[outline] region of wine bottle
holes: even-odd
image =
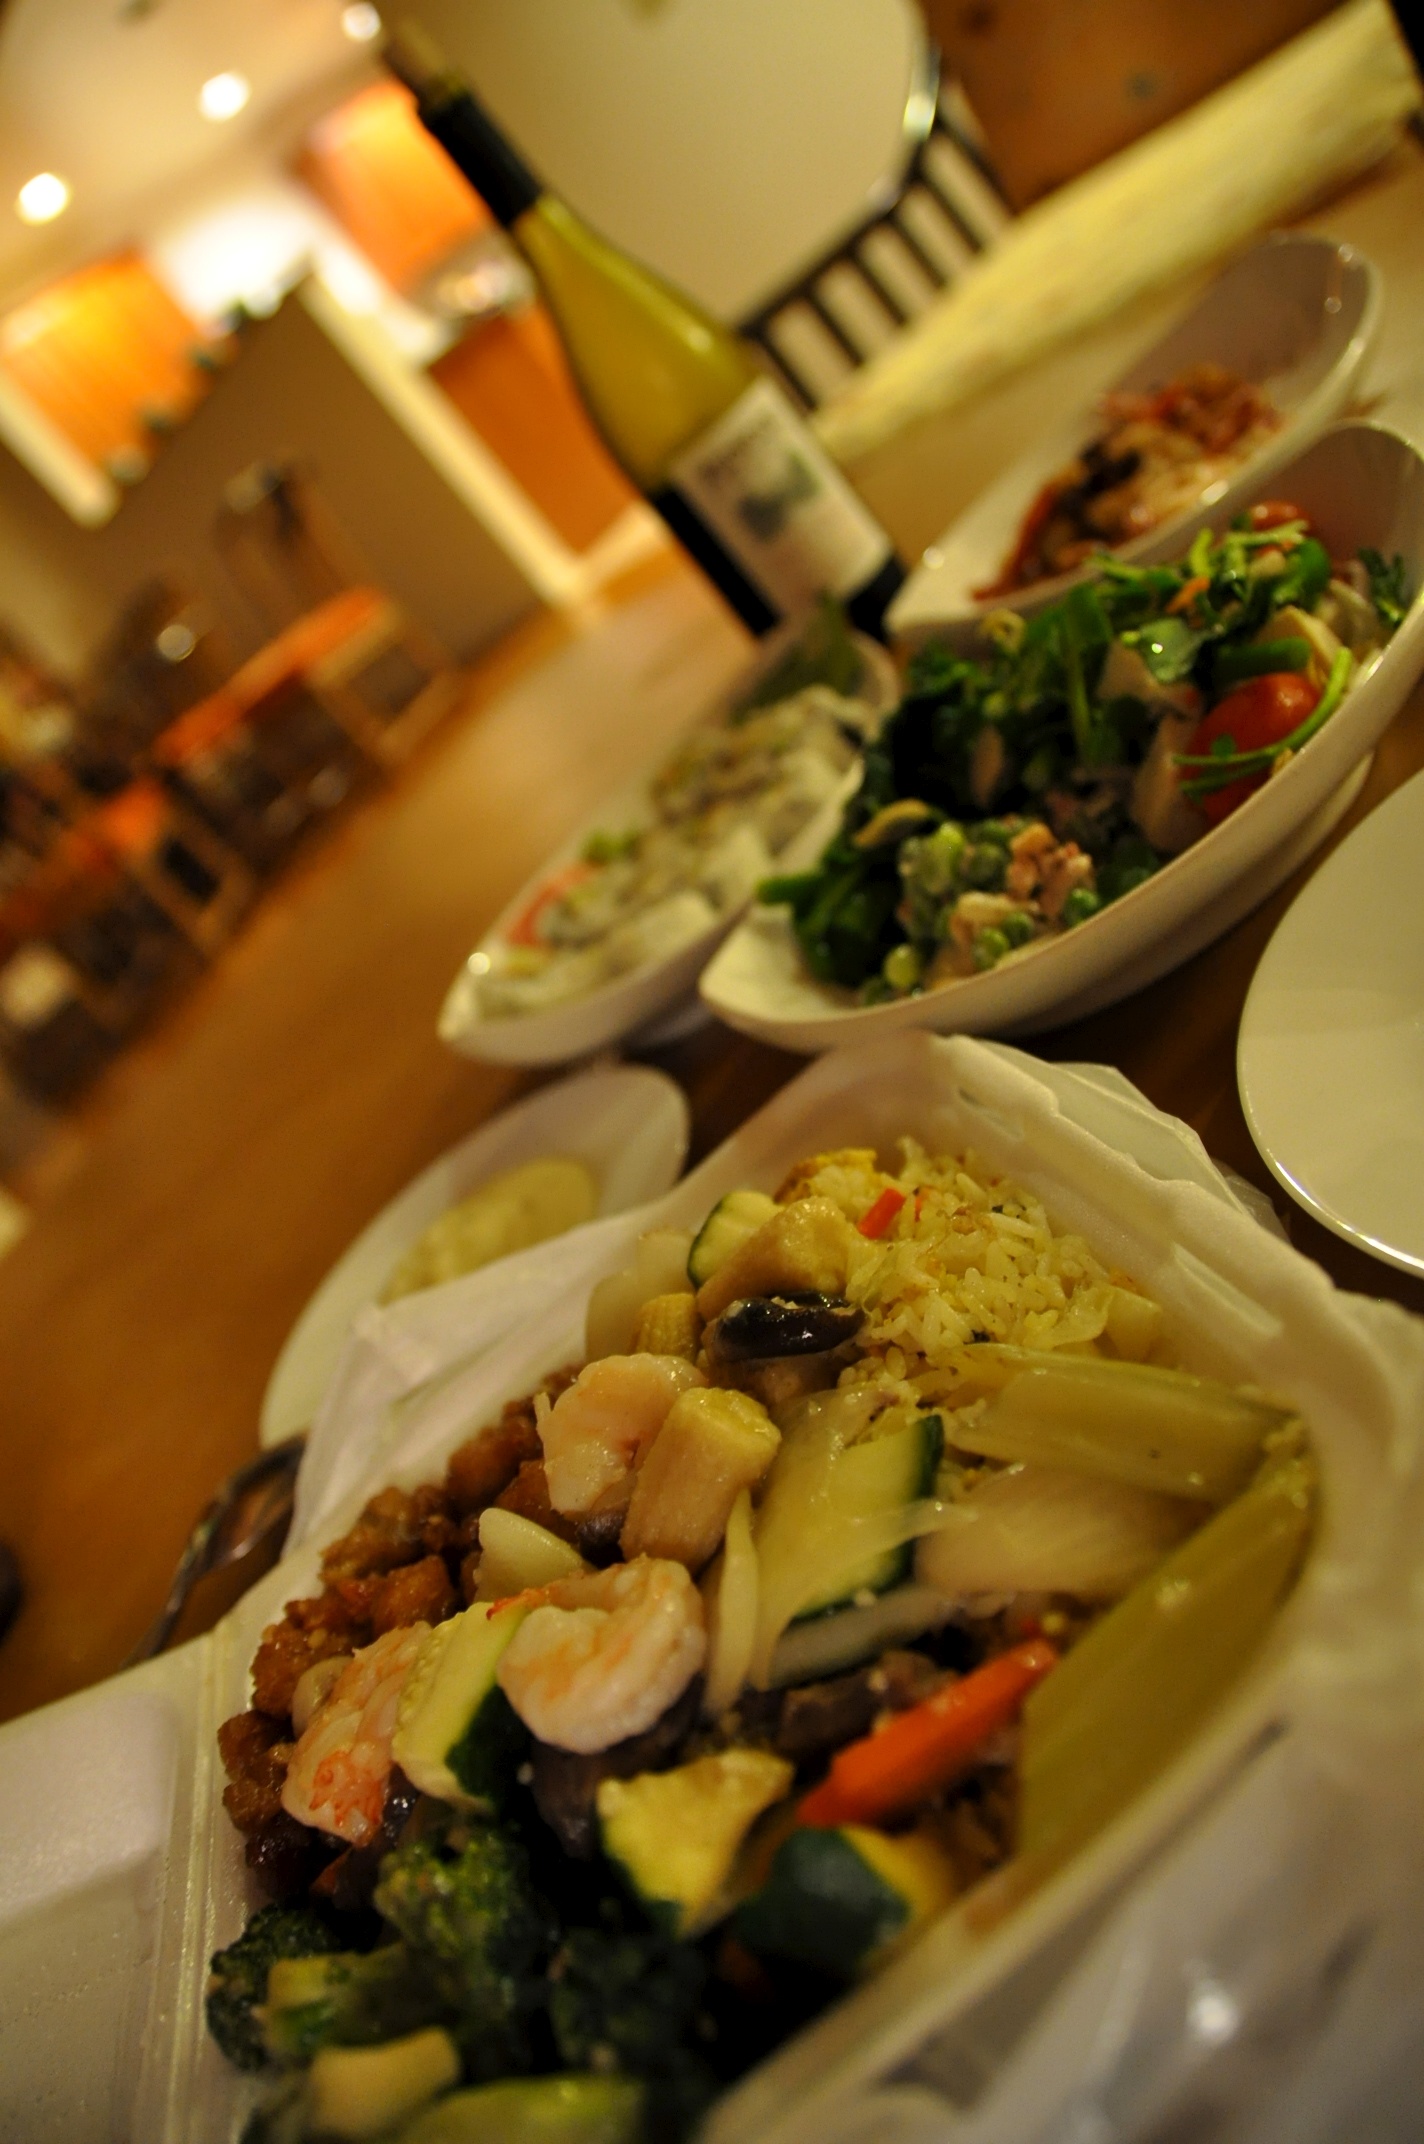
[[[853,623],[876,636],[905,572],[888,537],[830,459],[787,397],[739,337],[586,225],[538,180],[420,30],[405,24],[386,41],[386,63],[415,93],[419,116],[529,261],[558,328],[587,409],[613,456],[749,628],[760,635],[828,592],[841,599]]]

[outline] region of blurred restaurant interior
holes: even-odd
[[[721,1025],[685,984],[675,1017],[537,1058],[448,1047],[436,1033],[442,998],[486,930],[599,803],[653,766],[756,658],[756,644],[599,437],[526,257],[423,124],[412,92],[383,61],[383,0],[0,0],[0,1438],[0,1721],[88,1688],[161,1644],[207,1631],[279,1555],[300,1443],[258,1462],[265,1393],[288,1332],[347,1246],[420,1171],[568,1064],[614,1052],[672,1075],[689,1097],[695,1163],[792,1078],[800,1045]],[[743,336],[909,563],[937,560],[936,540],[1040,436],[1082,410],[1268,231],[1310,232],[1368,258],[1382,279],[1369,362],[1334,415],[1378,420],[1424,449],[1424,127],[1407,33],[1385,1],[989,0],[398,0],[462,73],[535,169],[597,229]],[[1346,1286],[1424,1313],[1424,1262],[1382,1263],[1289,1199],[1253,1144],[1237,1095],[1236,1030],[1253,971],[1311,868],[1424,762],[1424,698],[1416,684],[1332,829],[1192,945],[1185,964],[1036,1023],[1025,1046],[1044,1060],[1112,1065],[1281,1210],[1292,1242]],[[159,1613],[189,1544],[181,1613]]]

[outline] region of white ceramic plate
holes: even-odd
[[[1268,390],[1285,421],[1278,433],[1233,476],[1212,486],[1199,501],[1227,519],[1239,499],[1259,495],[1268,475],[1294,456],[1346,405],[1378,330],[1382,303],[1381,277],[1371,262],[1352,248],[1311,234],[1279,232],[1231,265],[1178,324],[1104,391],[1148,392],[1194,362],[1213,359]],[[888,613],[889,627],[902,646],[970,634],[987,610],[1005,602],[1029,612],[1055,599],[1084,573],[1061,576],[1009,597],[982,602],[972,592],[993,579],[1014,547],[1023,518],[1038,491],[1101,428],[1096,404],[1077,412],[1037,442],[929,547]],[[1189,509],[1117,551],[1126,560],[1142,556],[1166,539],[1174,548],[1196,509]]]
[[[489,1178],[543,1155],[558,1154],[584,1160],[599,1184],[597,1218],[615,1215],[658,1196],[676,1181],[686,1155],[689,1120],[686,1098],[673,1081],[651,1068],[620,1066],[591,1071],[546,1088],[508,1109],[435,1161],[370,1222],[319,1286],[289,1334],[269,1379],[262,1406],[259,1435],[264,1448],[310,1427],[352,1319],[361,1308],[375,1300],[399,1258],[442,1213]]]
[[[1354,798],[1370,753],[1424,668],[1424,604],[1417,596],[1409,615],[1386,649],[1356,681],[1337,714],[1294,760],[1223,823],[1129,894],[1071,932],[1038,942],[983,974],[946,983],[915,997],[873,1007],[857,1006],[851,993],[818,984],[806,972],[785,910],[755,910],[730,937],[701,977],[703,998],[728,1023],[785,1048],[815,1052],[909,1025],[972,1033],[1029,1032],[1113,1003],[1183,962],[1255,906],[1312,852]],[[1412,589],[1424,582],[1424,457],[1397,434],[1371,424],[1340,425],[1271,477],[1271,487],[1303,505],[1335,556],[1351,556],[1363,545],[1402,555]],[[1214,510],[1152,547],[1149,557],[1179,554],[1199,527],[1220,524]]]
[[[647,1040],[666,1039],[683,1028],[681,1016],[702,968],[742,911],[732,907],[704,932],[665,957],[645,962],[593,991],[537,1012],[490,1018],[480,1012],[478,979],[543,887],[579,859],[591,834],[647,821],[653,816],[646,789],[656,766],[636,786],[603,801],[573,836],[521,888],[486,933],[451,986],[438,1017],[439,1037],[460,1054],[481,1060],[527,1065],[567,1062],[643,1030]],[[752,665],[696,719],[695,727],[722,719],[780,659],[802,628],[797,624],[771,637]],[[854,635],[865,669],[857,691],[878,714],[890,711],[899,698],[899,679],[888,653],[870,639]],[[853,770],[832,800],[777,858],[778,868],[795,869],[819,853],[837,824],[841,807],[859,777]],[[676,1008],[672,1026],[664,1026],[663,1017]]]
[[[1239,1092],[1252,1137],[1273,1173],[1291,1196],[1335,1233],[1402,1270],[1424,1275],[1424,775],[1416,775],[1356,828],[1289,908],[1257,968],[1242,1017],[1237,1056]]]

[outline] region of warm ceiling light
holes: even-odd
[[[354,42],[365,43],[373,41],[381,32],[382,22],[378,9],[367,0],[355,0],[355,4],[344,7],[341,16],[341,26],[345,35]]]
[[[21,188],[17,197],[16,208],[21,219],[31,224],[41,224],[52,220],[63,212],[70,200],[70,188],[62,178],[51,172],[42,172],[29,179]]]
[[[223,72],[212,77],[203,83],[198,100],[203,117],[215,122],[227,120],[237,115],[248,103],[251,92],[249,81],[237,72]]]

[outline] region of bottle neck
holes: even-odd
[[[485,113],[470,91],[455,79],[445,79],[423,86],[418,95],[420,120],[478,192],[500,225],[508,229],[539,200],[545,189]]]

